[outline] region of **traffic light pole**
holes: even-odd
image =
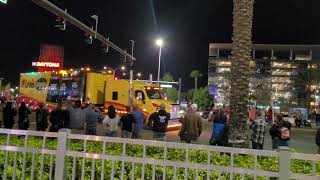
[[[31,0],[31,1],[47,10],[52,13],[62,18],[67,22],[68,22],[73,25],[85,32],[88,33],[93,36],[96,35],[97,39],[101,41],[102,43],[107,45],[117,51],[124,56],[129,58],[132,62],[136,60],[136,59],[125,51],[120,48],[116,45],[103,36],[86,25],[63,10],[59,8],[47,0]]]

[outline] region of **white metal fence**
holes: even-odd
[[[180,143],[105,137],[70,134],[68,131],[56,133],[0,129],[0,174],[3,179],[54,179],[58,180],[71,179],[143,179],[183,179],[187,180],[192,179],[270,179],[277,178],[285,180],[290,179],[320,179],[320,156],[315,155],[292,153],[285,149],[278,151],[271,151],[233,148]]]

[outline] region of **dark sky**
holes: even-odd
[[[94,20],[89,17],[97,13],[100,19],[99,32],[109,36],[113,42],[122,48],[130,50],[130,39],[136,40],[135,54],[137,61],[133,67],[136,72],[140,71],[145,74],[152,73],[156,79],[158,56],[158,49],[154,44],[155,38],[161,36],[166,40],[162,58],[163,62],[162,70],[171,73],[177,78],[182,76],[184,89],[193,87],[193,81],[189,76],[192,69],[199,69],[204,75],[200,83],[205,86],[207,82],[208,42],[230,42],[232,29],[232,0],[226,0],[66,0],[51,0],[61,8],[67,8],[69,13],[89,25],[94,25]],[[121,63],[119,54],[112,52],[104,55],[99,47],[100,43],[96,42],[90,46],[84,42],[83,33],[74,27],[67,26],[67,30],[63,32],[53,28],[56,17],[40,7],[27,0],[8,0],[8,5],[0,5],[1,38],[0,49],[0,75],[13,82],[18,82],[19,73],[31,71],[31,62],[38,58],[40,43],[46,43],[64,46],[65,50],[65,66],[70,67],[78,67],[85,65],[100,67],[104,65],[117,66]],[[319,0],[310,0],[306,1],[296,0],[256,0],[253,35],[254,43],[284,43],[307,44],[320,44],[320,21]]]

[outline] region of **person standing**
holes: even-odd
[[[135,139],[140,139],[142,138],[142,134],[141,134],[142,132],[144,119],[144,115],[142,111],[140,110],[136,104],[134,105],[133,106],[133,110],[132,114],[134,118],[135,122],[134,127],[132,134],[132,138]]]
[[[264,118],[265,117],[263,113],[261,111],[257,111],[257,118],[251,122],[250,129],[252,129],[252,132],[250,140],[252,141],[252,148],[255,149],[263,149],[263,148],[265,133],[266,124]]]
[[[37,131],[46,131],[46,130],[48,126],[48,121],[47,116],[48,118],[49,114],[48,110],[44,108],[44,104],[43,103],[39,103],[39,109],[36,110],[36,119]]]
[[[57,132],[61,129],[65,127],[66,127],[66,125],[70,120],[70,115],[68,111],[62,109],[63,104],[62,102],[58,102],[56,108],[52,111],[50,116],[49,118],[50,124],[51,122],[51,127],[49,129],[50,132]]]
[[[291,126],[292,126],[290,122],[284,121],[283,118],[278,122],[279,124],[279,130],[278,128],[279,134],[279,144],[277,145],[281,146],[290,147],[290,136],[291,132],[290,134]]]
[[[226,146],[228,142],[228,132],[227,117],[225,111],[221,110],[219,110],[215,116],[213,118],[209,119],[209,122],[213,122],[212,133],[209,143],[210,143],[210,145]]]
[[[272,141],[272,149],[276,149],[278,148],[279,140],[279,127],[278,122],[280,122],[281,121],[283,117],[280,115],[279,114],[276,118],[275,122],[274,122],[269,130],[269,133],[271,137]]]
[[[27,130],[29,127],[29,114],[31,114],[31,112],[27,107],[25,102],[21,102],[21,104],[18,111],[19,112],[19,116],[18,125],[20,130]]]
[[[85,134],[88,135],[96,135],[96,131],[97,125],[99,121],[102,117],[102,115],[99,111],[97,107],[93,106],[92,105],[90,110],[89,108],[86,114],[86,125]]]
[[[160,109],[159,111],[152,114],[151,115],[149,119],[149,120],[152,124],[153,138],[155,140],[160,140],[165,141],[166,139],[166,134],[169,118],[170,120],[170,114],[165,111],[165,105],[163,104],[160,105]]]
[[[133,131],[135,121],[133,115],[130,113],[123,115],[120,119],[121,135],[122,138],[131,138],[132,136],[132,129]],[[129,108],[127,110],[129,113]]]
[[[72,105],[71,98],[70,96],[69,96],[66,102],[67,108],[70,114],[70,121],[66,124],[66,128],[69,128],[73,134],[83,134],[83,133],[85,129],[85,124],[87,111],[91,108],[92,108],[92,105],[90,104],[86,107],[81,108],[81,101],[76,101],[74,105]]]
[[[289,147],[290,133],[291,125],[292,124],[288,122],[283,120],[283,117],[280,113],[277,117],[277,121],[273,124],[269,131],[270,134],[272,139],[272,147],[273,149],[277,149],[280,146],[285,146]]]
[[[182,125],[181,129],[179,133],[180,139],[185,142],[190,143],[193,141],[197,141],[198,137],[201,135],[202,129],[202,120],[199,114],[197,114],[197,108],[198,108],[197,104],[192,104],[190,110],[185,116],[185,117],[180,120],[180,121]]]
[[[116,112],[115,106],[111,105],[108,107],[108,112],[106,117],[104,119],[102,123],[108,127],[106,134],[106,136],[114,137],[118,137],[118,133],[120,125],[120,117]]]
[[[13,102],[7,102],[5,107],[3,109],[3,116],[4,128],[11,129],[12,129],[12,128],[14,124],[14,118],[17,114],[17,112],[15,108],[13,106]]]

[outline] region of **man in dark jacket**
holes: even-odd
[[[62,108],[63,105],[62,102],[58,102],[56,109],[52,111],[50,116],[49,120],[51,124],[51,126],[49,130],[51,132],[57,132],[61,129],[66,127],[65,126],[70,120],[70,116],[68,111],[63,109]]]
[[[8,129],[12,129],[12,128],[14,124],[14,116],[18,115],[16,110],[13,106],[12,108],[13,102],[7,102],[5,108],[3,110],[3,117],[4,127]]]
[[[149,121],[153,123],[152,127],[153,133],[153,139],[156,140],[161,140],[165,141],[166,139],[166,134],[168,122],[170,118],[170,114],[165,111],[165,105],[163,104],[160,105],[160,109],[159,111],[154,113],[150,116]]]
[[[184,117],[185,118],[180,119],[182,126],[180,131],[179,134],[181,141],[183,141],[187,143],[191,143],[193,141],[197,141],[200,136],[202,132],[202,120],[199,114],[197,114],[197,108],[198,108],[197,104],[192,104],[189,110]]]
[[[48,126],[48,122],[47,118],[49,114],[48,110],[44,108],[44,104],[43,103],[39,103],[39,109],[36,110],[36,119],[37,131],[46,131],[46,130]]]

